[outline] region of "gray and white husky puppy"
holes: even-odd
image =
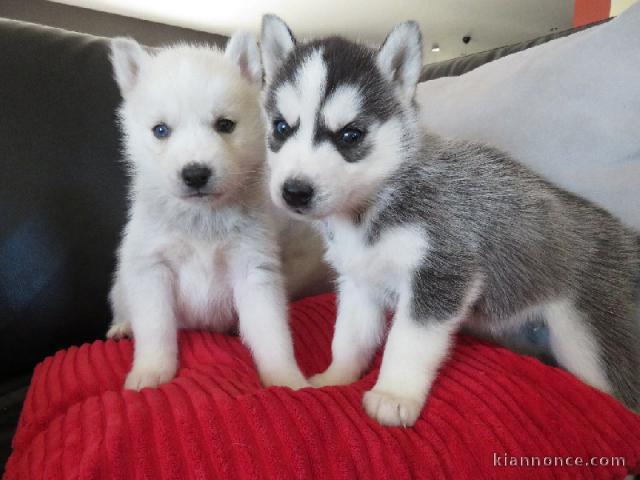
[[[178,367],[177,334],[178,328],[204,328],[225,332],[239,324],[239,333],[252,352],[264,385],[309,386],[295,362],[287,315],[287,300],[281,255],[288,260],[285,265],[291,296],[298,296],[322,284],[321,247],[316,255],[302,252],[301,246],[313,245],[313,238],[274,214],[263,175],[266,149],[260,97],[262,71],[257,43],[251,35],[240,32],[231,38],[224,52],[212,47],[179,45],[148,52],[132,39],[113,39],[111,59],[123,99],[119,115],[131,177],[129,218],[118,254],[118,265],[110,298],[115,319],[107,336],[116,338],[133,333],[135,344],[133,367],[126,379],[125,388],[134,389],[153,387],[172,379]]]
[[[640,271],[640,243],[637,236],[604,210],[545,181],[503,153],[485,145],[446,140],[425,133],[419,125],[414,96],[422,65],[421,32],[414,21],[398,25],[377,50],[336,37],[299,44],[280,18],[264,16],[261,47],[266,77],[265,107],[271,131],[268,140],[271,198],[295,216],[314,222],[323,231],[327,248],[326,257],[338,272],[339,305],[330,367],[309,380],[316,386],[351,383],[363,373],[384,336],[386,307],[395,309],[377,382],[364,396],[363,405],[370,416],[386,425],[413,425],[421,411],[438,370],[450,351],[452,334],[464,327],[477,332],[498,334],[541,312],[548,322],[551,347],[558,363],[586,382],[621,399],[627,406],[636,407],[640,399],[640,319],[635,307]]]

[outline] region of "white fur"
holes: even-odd
[[[266,80],[270,82],[282,61],[294,47],[294,41],[288,28],[284,22],[276,16],[272,15],[264,15],[262,23],[261,50]]]
[[[305,142],[310,144],[313,137],[316,117],[319,105],[322,100],[326,84],[327,72],[327,67],[323,60],[321,49],[314,52],[303,62],[296,75],[295,82],[297,96],[297,117],[300,123],[299,130],[296,136]]]
[[[361,96],[357,88],[353,86],[348,86],[342,85],[327,99],[321,113],[323,117],[325,125],[332,131],[338,131],[349,123],[359,114],[362,107],[361,102]]]
[[[385,306],[397,308],[386,345],[380,375],[373,389],[365,394],[363,404],[368,414],[383,424],[409,426],[414,424],[420,413],[431,385],[449,350],[451,333],[457,328],[480,290],[478,284],[470,289],[463,309],[452,319],[418,319],[413,316],[410,304],[412,294],[409,279],[429,250],[428,239],[421,229],[408,225],[389,230],[373,245],[366,244],[363,230],[349,221],[332,217],[326,221],[325,233],[328,243],[327,257],[340,273],[338,315],[332,346],[332,362],[326,371],[311,378],[313,386],[351,383],[364,372],[382,339]]]
[[[109,335],[122,336],[131,328],[135,341],[134,364],[124,384],[127,389],[153,387],[170,380],[178,369],[177,328],[205,328],[224,332],[234,327],[237,312],[241,337],[251,350],[264,383],[300,388],[308,385],[295,362],[287,320],[286,294],[281,270],[277,222],[265,197],[261,172],[264,155],[264,138],[259,99],[258,57],[255,45],[247,34],[238,34],[229,41],[226,54],[212,48],[183,46],[166,48],[151,56],[132,44],[133,40],[116,40],[112,43],[114,70],[124,99],[120,114],[132,176],[130,217],[119,249],[118,266],[111,295],[114,319]],[[179,174],[183,167],[194,162],[208,166],[214,171],[212,185],[202,197],[191,197]],[[220,116],[237,122],[234,131],[228,134],[215,132],[213,125]],[[156,139],[152,133],[152,126],[163,121],[172,129],[167,139]]]
[[[238,66],[244,77],[251,82],[256,83],[261,80],[262,72],[262,67],[260,57],[260,53],[253,35],[247,32],[238,32],[230,38],[225,50],[225,57]]]
[[[137,81],[140,66],[147,57],[147,55],[141,46],[135,40],[128,38],[114,38],[112,42],[111,58],[114,70],[114,75],[119,86],[123,93],[128,93],[133,87]]]
[[[377,382],[371,390],[365,393],[362,404],[369,415],[384,425],[395,426],[413,426],[421,412],[431,385],[450,348],[450,336],[453,330],[451,322],[440,324],[436,322],[423,326],[400,309],[396,313],[386,344],[383,360]]]
[[[604,370],[604,366],[599,363],[600,354],[597,343],[591,336],[589,329],[585,327],[585,323],[571,301],[565,300],[541,306],[549,328],[551,349],[558,363],[581,378],[585,382],[605,392],[611,393],[612,389]]]
[[[290,125],[297,125],[300,119],[300,112],[299,99],[300,95],[293,83],[287,83],[277,90],[277,100],[280,112],[284,118],[285,121]]]
[[[352,383],[364,373],[383,337],[384,311],[386,304],[394,307],[399,293],[398,287],[414,269],[429,247],[423,232],[410,226],[389,230],[374,246],[365,246],[364,232],[345,219],[331,218],[327,223],[325,234],[328,239],[327,258],[340,274],[338,285],[339,298],[337,319],[332,345],[332,363],[326,371],[313,377],[310,381],[315,386]]]
[[[417,83],[419,79],[422,67],[422,45],[421,34],[418,24],[414,22],[406,22],[397,26],[387,37],[378,54],[377,61],[378,67],[387,78],[394,83],[399,94],[405,103],[410,103],[414,97]]]
[[[385,317],[379,300],[371,290],[346,276],[341,276],[338,282],[338,309],[334,335],[332,341],[332,361],[330,365],[325,371],[310,378],[311,384],[316,387],[331,385],[342,385],[354,382],[365,372],[376,350],[382,342]]]
[[[386,343],[383,360],[377,381],[372,390],[366,393],[363,399],[363,405],[368,414],[382,424],[392,426],[412,426],[420,415],[429,391],[438,371],[444,362],[451,346],[451,336],[459,327],[468,314],[470,306],[476,301],[480,294],[483,282],[478,278],[473,282],[459,311],[451,318],[442,319],[434,318],[423,319],[415,318],[411,311],[410,302],[413,293],[409,284],[405,283],[401,289],[393,324]]]
[[[326,256],[329,262],[341,273],[347,275],[354,281],[361,285],[366,285],[380,293],[389,292],[398,293],[399,284],[405,280],[407,274],[412,272],[428,251],[428,241],[425,233],[422,229],[409,225],[405,225],[387,230],[379,240],[372,245],[366,245],[366,232],[348,219],[337,217],[332,217],[326,220],[325,234],[329,236]]]

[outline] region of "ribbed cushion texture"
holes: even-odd
[[[469,337],[457,337],[455,349],[433,385],[425,410],[413,429],[382,427],[366,416],[361,406],[362,393],[373,386],[382,356],[378,353],[370,371],[354,385],[295,391],[282,387],[262,388],[249,352],[238,338],[210,332],[188,331],[180,334],[180,371],[175,379],[162,387],[139,392],[123,391],[121,387],[132,360],[131,341],[98,341],[59,352],[36,366],[4,478],[13,479],[256,479],[271,478],[328,479],[377,478],[398,479],[623,479],[629,471],[638,472],[640,453],[640,418],[610,397],[585,385],[566,372]],[[335,317],[335,296],[327,294],[295,302],[290,309],[297,358],[305,374],[320,372],[330,363],[330,345]],[[494,466],[495,456],[505,456],[599,457],[624,457],[625,465],[566,467],[514,467]]]

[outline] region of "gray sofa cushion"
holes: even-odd
[[[432,80],[443,77],[459,76],[492,61],[532,47],[546,43],[552,40],[570,35],[574,33],[608,21],[610,19],[605,20],[587,25],[552,33],[533,39],[518,43],[447,60],[426,65],[423,67],[420,79],[421,82]]]

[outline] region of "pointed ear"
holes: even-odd
[[[292,33],[284,21],[275,15],[269,14],[263,16],[262,22],[261,45],[262,62],[265,70],[265,79],[269,83],[284,60],[293,49],[295,47],[296,41]]]
[[[377,64],[384,76],[395,85],[403,99],[408,102],[413,99],[422,68],[422,35],[418,24],[412,20],[400,24],[392,30],[380,48],[377,57]]]
[[[138,78],[141,65],[149,56],[142,47],[132,38],[119,37],[111,40],[111,53],[110,58],[113,66],[115,79],[120,89],[123,96],[127,94],[132,90],[136,83]]]
[[[242,74],[250,83],[260,83],[262,79],[262,70],[259,50],[254,36],[248,32],[238,31],[228,41],[225,51],[225,56],[239,67]]]

